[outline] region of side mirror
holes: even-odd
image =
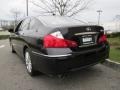
[[[14,32],[14,29],[9,29],[8,31],[12,33]]]

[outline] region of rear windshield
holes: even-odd
[[[82,22],[68,17],[52,16],[48,16],[50,17],[43,16],[42,18],[42,16],[39,18],[41,22],[45,25],[50,26],[68,26],[75,25],[79,25],[86,24]]]

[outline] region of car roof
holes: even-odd
[[[45,26],[56,27],[69,26],[73,26],[84,25],[85,23],[79,20],[74,19],[69,17],[61,16],[39,16],[37,17]]]

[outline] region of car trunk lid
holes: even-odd
[[[60,30],[62,33],[65,39],[67,39],[72,40],[77,42],[78,46],[77,48],[71,48],[71,50],[76,51],[81,51],[81,49],[86,48],[90,49],[94,49],[100,47],[99,43],[98,45],[98,40],[100,36],[100,35],[104,33],[104,31],[103,27],[99,26],[79,26],[77,27],[68,27],[60,28]]]

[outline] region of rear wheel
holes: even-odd
[[[28,48],[27,50],[26,48],[25,53],[25,61],[27,72],[32,76],[36,75],[37,72],[36,71],[34,68],[31,58]]]

